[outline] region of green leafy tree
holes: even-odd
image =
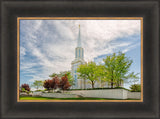
[[[94,62],[89,62],[88,65],[88,69],[89,73],[88,78],[92,86],[92,88],[94,88],[95,82],[98,80],[99,76],[96,71],[98,69],[96,63]]]
[[[25,88],[23,88],[22,87],[21,92],[26,92]]]
[[[90,84],[91,84],[92,88],[94,88],[95,83],[98,79],[98,76],[95,71],[96,71],[97,67],[96,63],[94,62],[88,62],[88,63],[80,65],[78,69],[77,70],[78,74],[79,72],[79,77],[84,79],[84,80],[88,79]]]
[[[75,83],[72,75],[71,76],[71,72],[67,71],[65,74],[66,74],[70,85],[72,86],[76,84]],[[64,76],[66,75],[62,75]]]
[[[135,74],[133,71],[132,73],[130,73],[127,77],[129,80],[130,78],[129,83],[135,84],[139,81],[140,77],[138,75],[140,74],[138,73]]]
[[[98,80],[97,80],[101,85],[101,87],[105,87],[103,86],[106,85],[106,76],[107,74],[106,69],[104,65],[100,64],[101,65],[97,65],[94,72],[95,76],[95,78],[96,76]]]
[[[39,89],[39,88],[43,86],[43,81],[35,80],[33,84],[32,83],[32,87],[35,87],[38,91]]]
[[[141,92],[141,85],[139,84],[135,84],[131,85],[130,89],[131,89],[132,92]]]
[[[61,77],[65,76],[65,74],[66,74],[70,71],[65,71],[58,73],[54,73],[48,76],[51,77],[52,77],[52,78],[56,76]]]
[[[78,77],[84,80],[83,82],[84,88],[85,90],[86,88],[86,81],[88,78],[89,71],[88,70],[87,63],[80,65],[77,70],[78,73],[79,71]]]
[[[52,74],[48,76],[51,77],[59,76],[59,74],[55,73]]]
[[[129,69],[133,61],[126,57],[124,53],[120,52],[116,55],[116,53],[113,53],[113,54],[106,57],[107,58],[103,60],[105,64],[106,72],[107,70],[106,81],[108,81],[110,83],[111,87],[112,89],[114,85],[115,85],[119,87],[120,85],[123,81],[123,80],[128,78],[127,73],[128,75]]]

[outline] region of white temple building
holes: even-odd
[[[84,50],[81,44],[81,37],[80,28],[80,24],[79,26],[79,30],[77,42],[77,47],[75,49],[75,58],[71,63],[71,75],[73,76],[75,85],[71,88],[76,89],[82,89],[91,88],[91,84],[88,84],[88,82],[86,79],[85,83],[83,79],[79,79],[78,76],[77,69],[79,65],[84,64],[86,63],[84,59]],[[105,87],[110,88],[110,87],[107,82],[103,83],[100,81],[99,83],[97,82],[96,81],[94,87],[96,88]],[[120,85],[123,86],[123,84]]]
[[[79,32],[77,42],[77,47],[75,49],[75,59],[72,61],[71,66],[71,73],[74,79],[74,82],[75,84],[73,88],[77,89],[81,89],[84,88],[84,85],[81,84],[83,84],[83,80],[82,79],[78,79],[78,75],[77,70],[78,66],[85,63],[84,58],[84,50],[81,45],[81,41],[80,28],[80,24],[79,26]]]

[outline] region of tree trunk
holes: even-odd
[[[113,88],[113,79],[111,79],[111,88]]]
[[[111,84],[111,88],[113,88],[113,72],[112,70],[112,75]]]
[[[120,86],[120,82],[118,82],[117,85],[118,88]]]
[[[92,81],[91,80],[92,84],[92,88],[94,88],[94,82]]]
[[[122,81],[120,79],[119,86],[120,87],[122,87]]]
[[[100,79],[100,84],[101,86],[100,87],[102,88],[102,81]]]
[[[82,89],[82,80],[80,80],[80,89]]]
[[[84,78],[84,89],[86,89],[86,80]]]

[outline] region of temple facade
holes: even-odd
[[[79,24],[79,30],[77,42],[77,47],[75,49],[75,58],[71,63],[71,74],[74,79],[74,81],[75,85],[71,88],[76,89],[82,89],[91,88],[91,84],[88,83],[88,80],[84,81],[84,80],[79,78],[78,75],[77,69],[79,65],[84,64],[86,63],[84,59],[84,50],[81,44],[81,39],[82,41],[81,37],[80,26]],[[105,87],[110,88],[111,86],[107,84],[109,83],[105,82],[105,84],[103,81],[102,83],[100,79],[97,83],[96,81],[94,87],[96,88]],[[123,86],[123,83],[120,85]]]
[[[75,49],[75,58],[71,63],[71,73],[74,79],[74,82],[75,84],[73,88],[77,89],[81,89],[84,88],[83,81],[83,79],[79,79],[78,76],[77,70],[78,66],[85,63],[84,58],[84,50],[81,44],[81,39],[80,28],[80,24],[79,26],[79,32],[77,42],[77,47]]]

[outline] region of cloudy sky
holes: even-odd
[[[48,79],[50,74],[54,72],[57,73],[61,71],[71,70],[71,61],[73,61],[75,57],[75,48],[77,45],[78,32],[79,28],[79,23],[81,27],[81,36],[82,46],[84,49],[84,57],[85,61],[89,61],[102,62],[102,59],[114,52],[123,51],[127,56],[134,61],[130,69],[131,73],[133,71],[140,74],[140,43],[141,33],[140,29],[141,23],[140,25],[140,20],[20,20],[20,84],[26,83],[31,84],[36,80],[43,80]],[[124,86],[127,88],[130,86],[126,85]]]

